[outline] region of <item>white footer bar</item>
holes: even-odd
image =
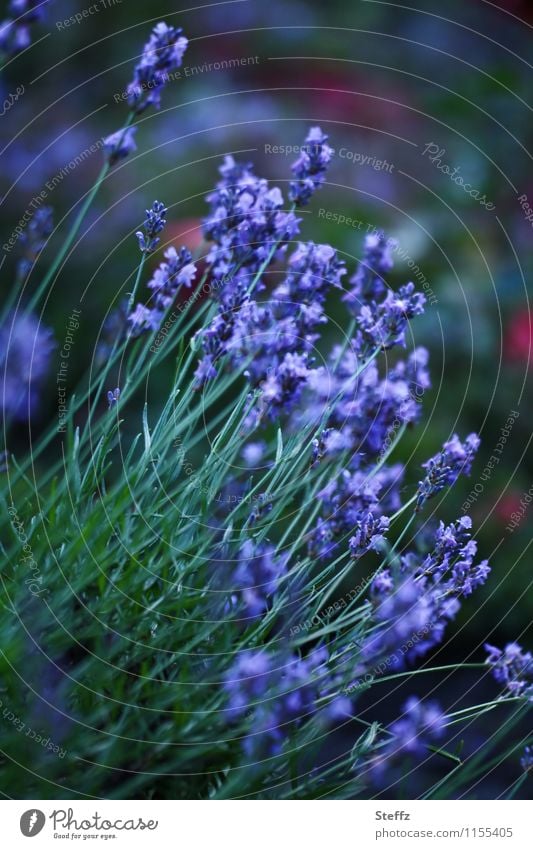
[[[430,801],[426,802],[368,801],[202,801],[9,801],[1,802],[2,845],[6,847],[30,846],[35,848],[76,844],[81,845],[124,847],[153,847],[159,849],[288,849],[366,849],[371,846],[422,849],[445,847],[500,847],[512,849],[533,849],[533,803],[525,801]]]

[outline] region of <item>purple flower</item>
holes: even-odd
[[[383,542],[385,533],[389,527],[389,519],[383,516],[376,518],[371,512],[363,513],[360,519],[354,535],[349,539],[349,547],[350,553],[353,558],[359,558],[364,554],[370,550],[379,551],[381,543]]]
[[[324,183],[326,170],[332,158],[334,151],[327,143],[328,138],[319,127],[312,127],[307,135],[303,149],[299,158],[292,167],[292,171],[296,179],[290,183],[289,197],[297,206],[305,206],[318,188]]]
[[[350,448],[350,439],[344,433],[333,428],[327,428],[321,432],[319,437],[314,439],[312,445],[312,457],[311,464],[313,468],[331,454],[334,456],[347,450]]]
[[[120,396],[120,390],[118,387],[113,390],[109,390],[107,393],[108,407],[110,409],[116,405]]]
[[[165,259],[156,270],[152,278],[146,286],[153,291],[152,306],[148,307],[138,303],[128,319],[134,333],[139,333],[145,330],[152,331],[159,329],[166,311],[172,304],[180,287],[190,288],[196,274],[196,266],[192,260],[192,255],[187,248],[182,247],[179,252],[171,246],[164,253]],[[147,231],[147,239],[153,239]]]
[[[423,755],[427,749],[428,743],[441,739],[444,733],[446,717],[436,702],[422,702],[415,696],[411,696],[405,703],[403,707],[403,716],[392,724],[389,729],[394,736],[393,744],[396,755],[401,752],[419,755]]]
[[[286,353],[280,364],[266,379],[261,385],[263,402],[268,406],[280,407],[291,403],[298,395],[302,385],[307,379],[309,372],[306,355]]]
[[[289,259],[287,277],[274,289],[273,300],[281,302],[280,306],[289,307],[292,313],[298,313],[303,305],[322,304],[331,288],[340,288],[341,277],[346,273],[345,263],[338,259],[337,253],[330,245],[318,245],[312,242],[300,243]]]
[[[244,714],[250,708],[252,699],[260,699],[261,695],[266,689],[268,679],[271,674],[271,660],[267,652],[251,651],[240,655],[226,676],[225,689],[228,695],[228,703],[231,711],[236,717]]]
[[[441,451],[422,466],[426,471],[426,477],[419,482],[417,507],[419,511],[427,499],[432,497],[446,487],[453,485],[461,474],[470,475],[472,463],[480,443],[479,437],[473,432],[462,443],[458,436],[454,434],[450,440],[445,443]]]
[[[218,182],[214,191],[206,197],[212,211],[204,223],[204,237],[214,243],[207,257],[207,261],[216,279],[228,278],[227,285],[231,295],[236,285],[242,283],[245,287],[252,281],[250,276],[269,260],[273,261],[283,251],[283,244],[297,235],[299,222],[292,212],[283,212],[284,200],[279,187],[270,188],[267,180],[259,178],[254,174],[252,165],[248,163],[238,163],[228,155],[219,169],[222,179]],[[227,288],[223,288],[221,294],[223,298]],[[259,281],[258,291],[263,284]]]
[[[262,441],[257,442],[251,442],[243,447],[242,454],[244,461],[248,467],[256,467],[261,462],[266,450],[266,444]]]
[[[164,315],[162,311],[150,308],[138,303],[128,317],[128,321],[130,325],[133,334],[137,335],[145,331],[156,331],[160,328]]]
[[[212,355],[206,354],[199,362],[194,374],[194,387],[197,389],[201,388],[207,381],[217,377],[217,371],[214,364]]]
[[[446,716],[435,701],[422,702],[417,696],[412,696],[403,704],[401,717],[391,724],[388,728],[390,735],[388,740],[376,756],[371,759],[370,764],[373,781],[378,785],[391,784],[394,773],[394,769],[401,764],[401,760],[406,756],[419,759],[427,755],[429,746],[437,743],[444,736],[446,724]]]
[[[398,345],[405,347],[405,333],[409,320],[415,316],[422,314],[424,310],[425,296],[415,291],[414,283],[410,282],[400,288],[397,293],[389,290],[384,300],[378,304],[364,305],[358,315],[358,323],[364,338],[372,349],[376,347],[386,350]]]
[[[347,302],[350,309],[354,314],[358,314],[362,305],[382,300],[386,287],[384,277],[393,267],[392,251],[396,245],[395,241],[386,237],[381,231],[365,236],[363,257],[349,282],[352,288],[344,296],[343,300]]]
[[[128,102],[138,115],[151,105],[159,109],[161,101],[161,92],[165,85],[172,76],[172,72],[181,66],[183,57],[189,41],[182,34],[182,29],[160,22],[154,28],[148,42],[145,45],[139,63],[135,66],[133,79],[128,88]]]
[[[253,388],[262,390],[262,397],[248,424],[258,423],[266,411],[273,417],[287,411],[297,399],[311,372],[307,358],[318,336],[313,330],[326,320],[321,305],[327,289],[336,283],[343,272],[342,264],[336,258],[335,252],[327,246],[319,246],[309,243],[300,246],[289,262],[290,271],[285,281],[276,289],[272,300],[265,304],[256,302],[247,292],[246,284],[234,281],[224,294],[218,313],[207,328],[199,332],[205,356],[209,357],[208,369],[200,368],[196,376],[198,387],[203,376],[211,374],[211,368],[224,355],[228,355],[228,363],[237,368],[247,365],[244,374]],[[302,298],[301,302],[293,302],[292,298]]]
[[[231,716],[235,719],[247,717],[250,730],[245,738],[244,747],[248,756],[256,758],[272,756],[278,754],[289,735],[304,719],[316,712],[319,693],[317,678],[326,658],[324,650],[316,649],[304,658],[282,653],[276,656],[257,650],[241,654],[228,673],[224,684]]]
[[[20,243],[23,249],[23,256],[19,261],[17,267],[17,274],[19,279],[23,279],[28,275],[42,250],[45,246],[53,230],[53,209],[49,206],[45,206],[36,210],[20,238]]]
[[[31,25],[45,20],[48,0],[11,0],[7,10],[12,17],[5,20],[0,24],[0,51],[8,55],[14,55],[28,47],[31,42]]]
[[[247,618],[254,619],[265,613],[268,608],[269,600],[278,589],[279,581],[287,573],[287,555],[281,555],[276,556],[274,547],[267,544],[257,546],[250,540],[244,544],[239,553],[238,564],[232,576],[232,588],[239,593],[239,597]]]
[[[524,772],[529,772],[533,771],[533,748],[529,746],[526,746],[522,757],[520,761],[521,766]]]
[[[503,651],[488,644],[484,645],[488,655],[486,662],[491,668],[496,681],[504,686],[513,697],[521,697],[533,702],[533,657],[530,652],[525,652],[517,643],[508,643]]]
[[[154,300],[157,306],[166,310],[174,301],[180,287],[191,288],[197,272],[191,253],[187,248],[183,247],[178,251],[171,245],[164,253],[165,259],[156,270],[152,278],[147,285],[154,293]]]
[[[160,241],[158,234],[163,230],[166,224],[166,217],[167,209],[163,203],[155,200],[151,208],[146,211],[146,218],[143,226],[144,232],[139,230],[136,234],[141,252],[146,253],[152,253],[156,248]]]
[[[361,371],[361,359],[356,341],[343,353],[339,345],[334,348],[329,359],[331,366],[316,368],[311,375],[304,408],[294,416],[294,426],[298,427],[303,422],[322,421],[325,409],[330,407],[331,411],[327,421],[327,451],[332,452],[345,451],[351,453],[350,466],[354,468],[371,465],[377,458],[382,459],[391,447],[401,426],[418,420],[421,413],[420,396],[429,385],[429,376],[427,370],[427,350],[420,348],[415,349],[405,361],[401,360],[381,379],[376,363],[369,363],[354,381],[354,374]]]
[[[21,18],[28,23],[42,20],[45,18],[47,10],[47,0],[20,0],[10,0],[8,8],[9,13],[14,17]]]
[[[244,358],[246,354],[242,343],[249,337],[248,328],[253,326],[257,327],[257,306],[246,293],[245,287],[236,285],[227,294],[218,307],[218,312],[208,326],[199,331],[196,338],[200,340],[204,352],[204,356],[200,361],[195,373],[195,388],[200,388],[206,380],[215,377],[217,373],[215,363],[231,349],[233,358],[237,360]]]
[[[441,521],[435,536],[435,545],[433,551],[425,558],[420,567],[421,575],[430,576],[439,584],[441,589],[461,595],[468,596],[479,586],[484,584],[490,572],[490,568],[486,559],[477,565],[473,563],[477,552],[477,543],[470,538],[472,523],[470,517],[464,516],[446,527]]]
[[[55,347],[52,331],[42,325],[34,314],[9,313],[0,329],[0,406],[4,417],[23,421],[36,412],[39,399],[39,390],[48,370],[51,354]]]
[[[362,652],[365,658],[376,663],[383,657],[388,656],[388,666],[402,669],[406,661],[411,661],[424,654],[443,639],[447,623],[454,618],[460,607],[460,598],[469,595],[486,581],[490,570],[486,560],[476,565],[474,561],[477,551],[476,543],[470,538],[471,519],[464,517],[447,526],[441,522],[436,532],[432,550],[424,557],[415,553],[408,553],[401,557],[399,571],[383,570],[371,583],[372,617],[375,627],[364,642]]]
[[[434,643],[436,633],[442,634],[444,630],[444,617],[453,618],[459,606],[456,601],[454,606],[448,604],[445,613],[441,611],[438,619],[434,595],[409,576],[405,576],[395,581],[387,569],[380,577],[379,583],[374,579],[371,588],[373,610],[372,619],[376,627],[371,631],[363,642],[362,655],[369,671],[380,668],[382,660],[386,658],[386,667],[395,670],[404,668],[406,659],[412,659],[427,652]],[[389,583],[390,589],[384,589]]]
[[[322,504],[321,516],[311,536],[309,543],[309,554],[322,559],[331,556],[339,545],[351,537],[358,539],[358,534],[353,535],[355,529],[360,535],[361,544],[365,538],[365,528],[370,531],[372,523],[377,533],[379,528],[385,531],[385,522],[380,521],[384,514],[398,508],[399,504],[398,488],[403,469],[399,465],[383,468],[371,476],[367,472],[344,470],[330,481],[317,495]],[[354,551],[358,548],[354,542]],[[369,520],[369,512],[373,518]]]
[[[127,127],[116,132],[103,139],[104,147],[104,152],[110,165],[113,165],[121,159],[126,157],[137,149],[134,138],[137,128],[135,127]]]

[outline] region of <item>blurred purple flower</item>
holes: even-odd
[[[521,697],[533,702],[533,657],[530,652],[526,652],[516,643],[508,643],[503,651],[489,644],[484,645],[488,655],[486,662],[491,668],[496,681],[504,686],[513,697]]]
[[[28,47],[31,42],[31,25],[44,20],[46,16],[48,0],[10,0],[8,11],[12,17],[7,19],[0,23],[0,51],[9,56],[14,55]]]
[[[34,314],[9,313],[0,329],[0,407],[5,418],[13,418],[22,422],[37,411],[40,388],[48,370],[51,354],[55,347],[52,331],[42,325]]]
[[[23,254],[17,265],[17,276],[22,280],[26,278],[44,247],[53,230],[53,208],[49,206],[44,206],[37,209],[20,237],[20,244],[23,250]]]
[[[104,138],[104,151],[108,161],[111,166],[115,164],[121,159],[126,157],[137,149],[134,138],[137,128],[135,127],[127,127],[116,132]]]

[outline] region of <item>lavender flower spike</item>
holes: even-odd
[[[291,168],[296,179],[290,183],[289,198],[298,206],[303,206],[307,204],[314,193],[324,183],[326,170],[332,158],[334,151],[327,143],[328,136],[323,133],[320,127],[312,127],[305,140],[305,144],[299,158]]]
[[[170,26],[163,22],[159,22],[154,28],[148,42],[145,44],[141,58],[134,70],[134,77],[128,88],[128,102],[138,115],[151,105],[159,109],[161,101],[161,91],[170,78],[171,73],[181,66],[183,57],[189,41],[182,34],[182,29]]]
[[[315,676],[325,660],[325,652],[319,648],[312,651],[303,659],[290,654],[272,655],[260,650],[251,650],[241,654],[227,673],[224,687],[227,697],[229,714],[233,720],[252,716],[251,732],[244,738],[243,744],[246,754],[255,758],[278,755],[290,731],[298,725],[301,719],[317,711],[318,689]]]
[[[363,256],[357,267],[356,271],[349,282],[352,288],[344,295],[343,300],[348,303],[348,307],[353,314],[357,316],[362,305],[381,301],[386,291],[384,277],[393,267],[392,252],[397,244],[395,240],[387,237],[380,230],[365,236]]]
[[[108,408],[110,409],[116,405],[119,399],[120,395],[120,390],[117,386],[113,391],[109,390],[107,393],[107,398],[109,406]]]
[[[163,203],[155,200],[150,210],[146,210],[146,218],[144,224],[144,232],[139,230],[136,234],[139,243],[139,247],[142,253],[153,253],[160,241],[158,234],[163,230],[166,224],[166,217],[167,209]]]
[[[113,165],[136,150],[134,135],[136,131],[135,126],[120,130],[106,137],[103,141],[105,154],[109,165]]]
[[[53,230],[53,209],[49,206],[44,206],[36,210],[21,237],[20,242],[23,247],[23,255],[17,265],[17,274],[19,279],[23,279],[28,275],[51,234]]]
[[[179,252],[171,245],[164,253],[165,259],[156,270],[152,278],[146,286],[153,291],[153,307],[147,307],[141,304],[137,304],[135,310],[128,317],[134,335],[146,330],[158,330],[164,317],[165,312],[172,304],[180,287],[190,288],[196,275],[196,266],[192,260],[192,255],[187,248],[182,247]]]
[[[517,643],[508,643],[503,651],[486,643],[485,648],[488,654],[486,662],[491,668],[496,681],[504,686],[513,697],[522,697],[533,703],[533,657],[530,652],[525,652]]]
[[[377,518],[370,512],[366,512],[361,519],[355,534],[349,539],[349,547],[352,558],[358,558],[370,550],[379,550],[380,544],[384,539],[384,535],[389,527],[389,519],[384,516]]]
[[[420,510],[426,500],[435,495],[447,486],[453,485],[461,474],[470,474],[472,463],[480,443],[479,437],[475,433],[471,433],[463,443],[455,433],[450,440],[445,443],[441,451],[422,466],[426,471],[426,476],[419,484],[416,510]]]

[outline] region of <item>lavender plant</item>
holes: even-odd
[[[405,794],[400,779],[423,763],[421,794],[429,798],[458,794],[481,775],[505,732],[463,755],[461,740],[477,717],[494,709],[518,723],[531,700],[532,657],[518,646],[488,647],[488,657],[457,665],[475,678],[491,669],[495,678],[494,700],[458,709],[424,697],[424,675],[448,677],[456,667],[438,663],[438,652],[463,604],[490,578],[489,564],[479,559],[470,519],[433,523],[427,503],[471,469],[479,443],[477,435],[451,435],[437,455],[406,469],[398,458],[398,443],[422,416],[421,396],[430,386],[427,350],[411,345],[410,322],[423,312],[425,298],[410,281],[393,291],[385,276],[392,269],[391,242],[379,231],[366,237],[361,261],[351,270],[332,246],[305,240],[298,212],[322,185],[333,154],[323,130],[313,126],[289,178],[288,196],[256,175],[252,164],[225,157],[203,227],[206,247],[194,258],[187,248],[161,245],[168,208],[156,200],[137,235],[140,257],[130,301],[114,315],[100,368],[68,403],[64,435],[54,425],[42,434],[27,459],[8,456],[2,488],[4,645],[0,658],[0,697],[14,715],[65,750],[66,757],[21,752],[4,723],[0,733],[12,793],[35,798],[61,795],[190,798],[364,798],[379,792]],[[129,87],[133,114],[160,103],[161,89],[188,44],[179,30],[157,24]],[[12,367],[13,333],[1,333],[3,405],[28,418],[27,397],[36,397],[51,350],[50,335],[27,313],[34,337],[30,369]],[[130,125],[107,139],[107,168],[133,149]],[[170,361],[175,371],[154,414],[149,378]],[[345,311],[345,333],[331,348],[323,333],[333,304]],[[28,306],[34,308],[59,264],[56,257]],[[145,281],[145,256],[162,251],[158,269]],[[59,442],[58,456],[35,470],[35,461]],[[530,770],[531,752],[526,748],[522,761]]]

